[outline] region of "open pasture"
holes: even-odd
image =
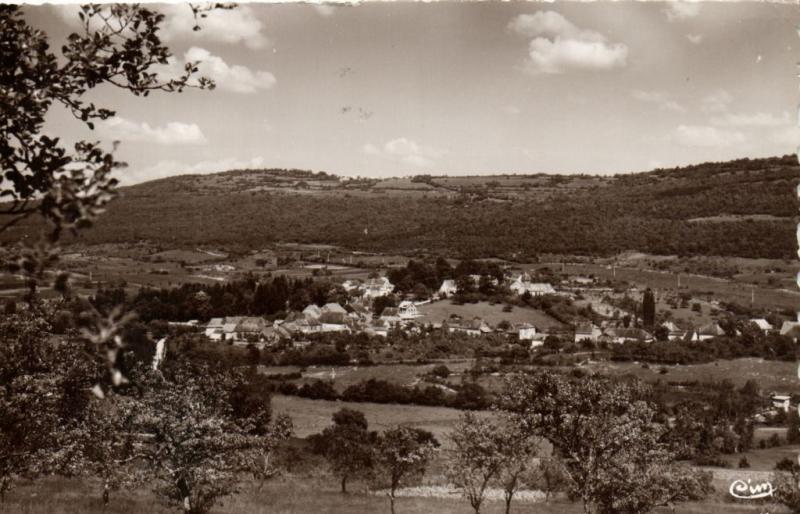
[[[538,310],[514,306],[511,312],[504,312],[502,303],[492,305],[487,302],[480,302],[473,304],[456,305],[449,300],[443,300],[420,306],[417,308],[422,315],[417,321],[425,323],[441,323],[446,320],[452,321],[451,316],[456,315],[465,320],[470,320],[478,316],[490,325],[495,326],[502,321],[507,321],[513,324],[520,323],[530,323],[544,331],[562,328],[561,323],[543,312]]]
[[[591,362],[585,365],[586,370],[607,375],[619,375],[632,374],[645,381],[652,382],[659,379],[665,382],[699,382],[729,380],[739,389],[746,381],[752,379],[757,381],[764,392],[771,391],[800,394],[800,383],[797,379],[797,366],[796,362],[770,361],[758,358],[744,358],[731,360],[721,360],[703,364],[681,365],[668,365],[652,364],[644,369],[640,363],[632,362]],[[667,374],[660,374],[660,368],[666,368]]]
[[[389,513],[389,503],[383,494],[364,494],[360,488],[354,488],[351,494],[344,495],[338,492],[338,485],[333,478],[310,478],[287,475],[266,483],[260,491],[252,481],[245,481],[239,494],[227,498],[212,510],[212,514],[294,514],[323,513],[328,514]],[[102,488],[97,481],[89,480],[54,478],[22,484],[8,495],[6,502],[0,505],[0,514],[162,514],[178,512],[158,502],[146,486],[132,491],[113,492],[108,506],[104,508],[101,498]],[[726,501],[723,493],[718,492],[705,502],[680,503],[674,509],[662,508],[653,511],[658,514],[759,514],[766,513],[783,514],[789,511],[774,505],[758,505],[736,504]],[[398,497],[395,508],[398,514],[469,514],[471,510],[466,500],[431,497]],[[559,498],[546,503],[540,502],[534,503],[515,501],[512,505],[512,512],[516,514],[578,514],[583,511],[581,505]],[[486,514],[500,514],[504,512],[503,501],[487,500],[480,511]]]

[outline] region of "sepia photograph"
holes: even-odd
[[[800,163],[800,5],[795,1],[364,1],[321,3],[290,1],[246,3],[0,3],[0,514],[375,514],[800,514]]]

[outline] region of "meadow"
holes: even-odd
[[[650,365],[646,367],[634,362],[590,362],[585,365],[586,370],[607,375],[620,375],[631,374],[647,382],[652,382],[659,379],[665,382],[699,382],[729,380],[738,388],[751,379],[757,381],[764,393],[777,392],[800,394],[800,383],[797,379],[797,362],[771,361],[758,358],[743,358],[731,360],[720,360],[709,363],[686,365]],[[659,371],[663,368],[668,371],[663,374]]]
[[[416,320],[422,323],[441,323],[446,320],[451,321],[451,316],[456,315],[465,320],[470,320],[477,317],[494,326],[504,320],[513,324],[520,323],[531,323],[541,330],[558,329],[564,328],[560,322],[541,311],[529,308],[515,306],[510,312],[503,312],[503,304],[491,304],[487,302],[481,302],[470,304],[457,305],[445,300],[419,306],[418,310],[422,316]]]
[[[389,513],[389,501],[381,494],[365,494],[361,491],[345,495],[339,493],[334,479],[289,476],[283,476],[265,484],[260,491],[253,482],[244,482],[240,494],[227,498],[211,512],[215,514],[247,513],[252,514],[317,514]],[[0,514],[71,514],[75,513],[98,514],[162,514],[178,512],[158,502],[146,487],[131,491],[113,492],[108,506],[104,508],[101,498],[102,488],[98,481],[55,478],[23,484],[8,495],[6,502],[0,505]],[[716,496],[707,502],[678,504],[673,509],[665,507],[654,510],[658,514],[771,514],[782,514],[790,511],[775,505],[763,505],[735,504]],[[473,511],[465,500],[433,497],[399,497],[396,504],[397,514],[467,514]],[[581,505],[558,498],[547,503],[513,502],[512,514],[578,514],[583,511]],[[487,500],[481,511],[486,514],[500,514],[504,512],[503,501]]]

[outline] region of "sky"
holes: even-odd
[[[185,173],[204,173],[245,168],[295,168],[331,172],[342,176],[385,177],[422,174],[563,173],[624,173],[703,162],[794,153],[800,141],[797,123],[800,6],[757,2],[483,3],[365,3],[354,6],[291,4],[240,4],[236,10],[213,12],[194,33],[188,5],[152,5],[167,14],[162,33],[175,57],[158,72],[167,77],[188,60],[201,60],[200,73],[216,81],[216,90],[153,95],[143,99],[104,85],[91,92],[92,101],[115,110],[117,115],[90,131],[55,106],[48,115],[47,128],[67,142],[82,139],[121,142],[116,155],[129,165],[119,176],[124,185]],[[76,6],[27,6],[27,20],[48,33],[56,49],[78,25]]]

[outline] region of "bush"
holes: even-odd
[[[431,370],[431,374],[436,377],[441,378],[447,378],[451,373],[449,369],[446,365],[441,364],[436,366]]]
[[[698,455],[695,459],[695,464],[699,466],[715,467],[726,468],[730,468],[730,463],[721,458],[718,454],[704,454]]]
[[[794,472],[800,471],[800,466],[795,460],[785,457],[776,463],[774,469],[777,471],[784,471],[789,472],[796,471]]]
[[[746,457],[743,456],[740,460],[738,466],[739,469],[746,469],[750,468],[750,466],[749,462]]]
[[[315,380],[314,382],[305,384],[298,390],[297,395],[301,397],[312,399],[317,399],[334,400],[338,399],[338,394],[333,387],[332,383],[327,381]]]

